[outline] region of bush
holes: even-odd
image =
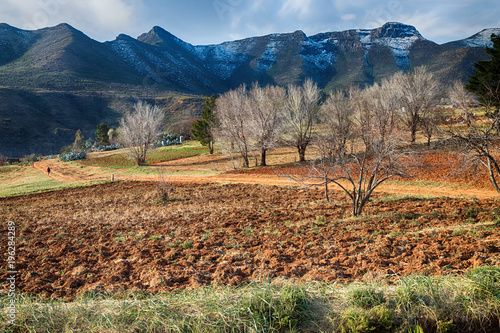
[[[34,161],[38,161],[38,156],[37,158],[36,154],[32,153],[32,154],[27,155],[22,158],[23,162],[30,163],[30,164],[36,162]]]
[[[101,151],[109,151],[116,150],[120,148],[120,145],[116,144],[111,144],[113,145],[104,146],[100,146],[99,149]]]
[[[86,152],[84,151],[78,152],[72,151],[70,151],[60,155],[59,158],[62,161],[66,162],[70,161],[81,160],[86,158]]]
[[[158,170],[158,179],[156,183],[156,189],[158,197],[158,202],[169,202],[171,199],[170,193],[171,194],[173,188],[172,184],[166,181],[166,177],[162,169],[160,167]]]

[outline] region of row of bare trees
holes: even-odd
[[[261,165],[266,165],[266,152],[275,146],[278,141],[297,148],[300,162],[305,161],[305,152],[315,136],[313,129],[315,125],[323,123],[319,116],[319,88],[310,80],[306,80],[302,86],[290,85],[286,88],[274,86],[260,87],[255,84],[247,90],[245,84],[224,94],[217,99],[215,112],[218,123],[213,130],[219,141],[228,144],[242,155],[244,166],[248,167],[250,152],[258,150],[261,155]],[[381,83],[365,89],[363,93],[351,91],[352,101],[365,114],[358,116],[364,119],[373,118],[378,122],[379,131],[383,137],[392,127],[406,126],[410,132],[411,143],[415,143],[417,130],[420,126],[428,128],[429,142],[432,135],[433,115],[438,87],[433,75],[420,67],[409,73],[398,73]],[[345,103],[338,98],[334,102],[330,101],[327,103]],[[347,93],[338,93],[338,97]]]
[[[438,88],[433,76],[422,67],[408,73],[398,73],[388,79],[365,89],[353,88],[346,92],[331,92],[324,103],[319,105],[319,88],[310,80],[306,80],[302,86],[291,85],[286,88],[272,86],[262,87],[254,84],[248,91],[244,85],[217,98],[215,113],[218,123],[215,129],[218,140],[242,154],[244,166],[249,167],[249,154],[253,151],[260,151],[261,165],[266,165],[266,152],[280,143],[297,148],[300,161],[305,161],[306,148],[312,145],[318,156],[311,164],[309,177],[296,180],[304,184],[325,186],[325,194],[328,200],[328,185],[332,183],[344,190],[353,199],[353,215],[359,215],[374,189],[386,180],[396,176],[409,176],[414,163],[411,143],[415,142],[418,128],[433,115]],[[401,131],[406,127],[411,135],[408,141]]]
[[[306,148],[310,144],[313,134],[313,126],[317,117],[319,91],[317,86],[310,80],[306,80],[303,86],[290,86],[286,89],[278,86],[259,87],[256,83],[249,90],[243,85],[222,95],[217,99],[215,112],[217,123],[213,130],[218,141],[236,151],[241,155],[245,167],[249,167],[249,156],[252,151],[259,151],[261,159],[260,165],[265,167],[267,150],[277,147],[278,140],[297,147],[300,161],[304,161]]]

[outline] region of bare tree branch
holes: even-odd
[[[392,79],[393,80],[392,87],[396,93],[397,102],[400,108],[400,118],[410,131],[411,137],[411,143],[415,143],[416,139],[416,133],[422,119],[430,112],[434,109],[435,101],[437,93],[437,83],[432,73],[428,72],[425,67],[417,67],[414,71],[407,73],[400,72],[395,74]]]
[[[302,87],[292,85],[288,86],[287,92],[286,113],[286,118],[287,128],[286,132],[290,137],[290,143],[297,147],[299,156],[299,162],[305,162],[305,152],[307,147],[311,142],[313,138],[313,126],[319,109],[318,104],[319,91],[317,85],[311,80],[307,78]]]
[[[275,86],[269,86],[262,88],[255,84],[250,91],[247,100],[246,109],[249,119],[248,125],[250,134],[253,139],[255,148],[261,152],[261,166],[266,166],[266,152],[275,147],[278,137],[283,132],[284,120],[284,109],[286,97],[286,92],[283,88]]]
[[[215,130],[215,135],[221,143],[231,147],[230,152],[234,151],[233,146],[240,153],[243,159],[244,167],[249,167],[250,139],[250,135],[248,125],[249,117],[245,107],[248,105],[248,98],[245,85],[241,85],[238,89],[229,91],[218,98],[216,102],[215,114],[218,120],[217,126]]]

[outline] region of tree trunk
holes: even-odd
[[[329,198],[328,187],[328,181],[325,181],[325,188],[324,192],[325,194],[325,198],[327,202],[330,202]]]
[[[136,165],[138,166],[142,166],[146,164],[145,161],[146,160],[142,157],[137,157],[136,160]]]
[[[297,145],[299,157],[299,162],[305,162],[305,157],[306,145],[301,144],[303,145]]]
[[[249,168],[249,160],[248,155],[244,155],[242,156],[243,158],[243,163],[245,168]]]
[[[488,158],[488,169],[491,182],[497,192],[500,193],[500,188],[498,184],[495,176],[491,159]]]
[[[261,151],[261,161],[260,166],[267,166],[266,161],[266,154],[267,150],[263,148]]]
[[[211,154],[215,153],[214,152],[214,145],[213,141],[211,141],[208,143],[210,155]]]
[[[416,136],[417,128],[417,124],[412,124],[410,128],[411,134],[411,142],[412,144],[416,142]]]

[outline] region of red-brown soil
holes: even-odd
[[[375,194],[361,218],[350,218],[347,198],[339,192],[331,192],[335,202],[325,203],[321,189],[302,190],[288,187],[230,184],[226,185],[214,184],[175,183],[172,187],[170,202],[156,203],[155,184],[150,182],[121,182],[54,192],[0,199],[1,234],[7,235],[7,220],[16,222],[16,268],[18,272],[16,285],[21,291],[53,297],[71,297],[89,291],[108,292],[141,290],[154,293],[181,288],[193,288],[215,283],[238,285],[248,281],[279,277],[309,280],[346,282],[384,276],[396,277],[416,273],[437,274],[460,273],[469,268],[485,264],[500,265],[500,231],[495,213],[500,214],[499,202],[493,199],[461,199],[457,198],[407,199],[385,202],[381,194]],[[0,273],[0,290],[6,291],[6,264],[4,259]],[[0,248],[7,249],[7,240],[3,235],[0,240]]]

